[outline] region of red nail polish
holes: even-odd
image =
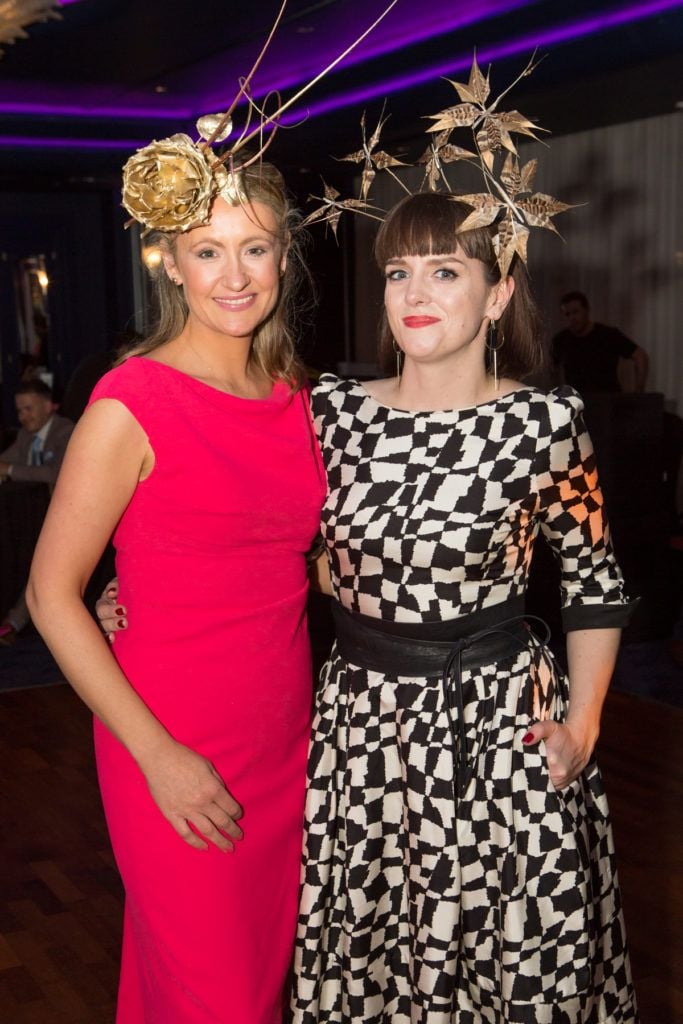
[[[522,740],[523,743],[526,744],[533,742],[534,738],[534,737],[533,733],[529,732],[527,732],[524,736]]]
[[[118,606],[115,610],[115,614],[118,616],[123,616],[125,613],[123,608]]]
[[[125,619],[118,619],[117,622],[117,626],[120,628],[125,628],[126,624]]]

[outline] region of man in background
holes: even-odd
[[[32,379],[22,383],[15,393],[15,402],[20,428],[15,441],[0,454],[0,482],[9,478],[17,482],[36,482],[54,485],[74,426],[72,422],[54,411],[52,391],[41,379]],[[0,626],[0,646],[7,646],[14,643],[19,632],[28,625],[30,619],[23,590]]]
[[[10,478],[22,482],[43,482],[53,485],[56,480],[74,424],[69,420],[55,413],[51,389],[40,379],[25,381],[15,392],[15,403],[19,422],[21,426],[16,439],[0,456],[0,479]]]
[[[582,394],[593,392],[642,392],[645,386],[649,360],[646,352],[616,328],[592,321],[589,304],[585,295],[577,290],[563,295],[560,305],[567,324],[566,329],[557,334],[552,340],[552,354],[554,363],[562,372],[564,383],[568,384]]]

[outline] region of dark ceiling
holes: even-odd
[[[400,0],[362,45],[294,107],[294,120],[307,123],[291,130],[280,129],[270,152],[296,186],[308,187],[315,171],[324,170],[330,154],[341,155],[359,147],[359,117],[365,107],[373,127],[386,96],[390,117],[382,140],[387,147],[404,145],[423,131],[421,117],[458,101],[445,77],[464,78],[475,47],[483,67],[492,62],[494,92],[500,91],[521,71],[536,46],[546,56],[532,77],[516,87],[513,106],[557,134],[673,111],[682,98],[683,0],[610,0],[600,3],[583,0]],[[193,134],[196,116],[226,108],[267,36],[280,5],[275,0],[72,0],[62,7],[62,19],[30,26],[27,38],[7,48],[0,64],[0,184],[42,187],[115,184],[121,164],[135,147],[182,130]],[[285,99],[323,68],[379,15],[389,0],[289,0],[280,28],[252,85],[255,98],[277,88]]]

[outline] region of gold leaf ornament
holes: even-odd
[[[375,219],[383,219],[372,212],[375,208],[366,203],[363,199],[350,198],[345,200],[339,200],[340,192],[323,181],[324,191],[324,197],[317,197],[311,196],[311,199],[315,199],[323,204],[304,219],[301,225],[305,227],[318,221],[330,226],[336,239],[338,226],[341,215],[344,210],[352,210],[356,212],[361,212]]]
[[[362,148],[339,159],[359,163],[363,162],[364,166],[361,177],[361,201],[367,201],[370,189],[376,176],[376,170],[383,170],[396,166],[405,166],[402,162],[384,151],[375,151],[380,139],[382,129],[387,119],[381,116],[368,142],[366,134],[366,117],[364,112],[361,118],[361,130],[363,143]]]
[[[555,215],[572,208],[572,204],[566,204],[548,195],[541,193],[535,193],[527,199],[518,201],[517,206],[521,209],[528,224],[535,227],[543,227],[559,234],[550,218]]]
[[[218,185],[203,153],[186,134],[177,134],[164,140],[154,141],[131,156],[124,166],[122,201],[125,209],[148,229],[183,232],[208,221],[212,201],[218,190]]]
[[[478,194],[456,195],[457,200],[474,208],[473,212],[462,222],[459,228],[459,232],[490,226],[505,207],[505,203],[488,193],[476,193]]]
[[[472,210],[459,226],[459,232],[489,228],[497,263],[502,276],[507,276],[515,257],[526,264],[528,239],[531,228],[540,227],[556,231],[551,219],[556,214],[568,210],[570,206],[540,192],[532,192],[537,166],[535,157],[521,166],[513,136],[519,135],[538,140],[538,133],[546,131],[517,110],[503,111],[497,109],[513,87],[537,67],[535,52],[524,69],[510,85],[493,100],[490,95],[489,74],[481,73],[475,54],[467,84],[447,79],[456,91],[461,102],[428,116],[430,145],[415,162],[424,168],[424,175],[417,191],[445,189],[454,199],[470,206]],[[384,171],[392,175],[409,195],[412,191],[391,169],[400,163],[383,151],[376,151],[384,119],[383,115],[371,137],[367,142],[364,114],[361,122],[363,147],[342,159],[364,164],[359,199],[343,201],[326,195],[323,206],[307,219],[331,223],[335,232],[340,212],[347,209],[375,216],[374,209],[366,202],[375,174]],[[465,195],[455,194],[445,170],[446,165],[460,160],[475,161],[481,170],[486,191]],[[474,143],[475,152],[451,142],[451,134],[460,129],[469,129]]]
[[[484,121],[482,128],[476,134],[476,142],[481,155],[484,157],[488,164],[489,156],[491,161],[489,169],[493,166],[493,154],[499,151],[503,142],[503,136],[498,118],[494,116],[487,116]]]
[[[517,158],[511,153],[508,153],[500,175],[500,179],[508,195],[513,199],[522,191],[522,178]]]
[[[373,162],[378,170],[383,170],[388,167],[399,166],[405,166],[404,163],[391,155],[383,151],[379,151],[372,155]]]
[[[248,195],[244,188],[242,176],[239,170],[233,171],[229,171],[223,164],[219,164],[213,167],[213,173],[216,183],[217,194],[225,200],[228,204],[233,206],[240,205],[247,205],[249,201]]]
[[[490,92],[489,75],[484,76],[479,67],[475,55],[473,59],[469,80],[467,85],[447,79],[456,90],[462,101],[477,104],[483,106],[488,98]]]
[[[434,132],[449,131],[459,127],[471,127],[477,118],[481,116],[481,110],[473,104],[468,102],[456,105],[448,108],[435,115],[428,115],[428,119],[436,121],[427,131]]]
[[[534,157],[522,167],[521,171],[520,192],[530,192],[533,186],[533,183],[538,165],[538,160]]]
[[[476,159],[476,153],[454,144],[446,144],[439,148],[439,157],[443,163],[449,163],[465,159]]]
[[[508,112],[504,112],[494,115],[499,121],[501,128],[508,132],[514,131],[532,138],[538,142],[537,131],[547,131],[547,130],[535,124],[517,111],[512,111]]]
[[[527,261],[527,248],[529,229],[512,217],[509,209],[501,220],[498,232],[492,239],[499,269],[502,277],[507,276],[514,256],[518,255],[525,265]]]
[[[197,120],[196,125],[197,130],[201,138],[212,143],[219,143],[228,138],[232,130],[232,118],[225,119],[227,114],[223,113],[204,115]]]

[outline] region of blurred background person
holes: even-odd
[[[15,440],[0,455],[0,480],[10,479],[20,483],[42,483],[54,486],[74,425],[71,421],[56,412],[51,388],[38,377],[23,382],[15,393],[15,402],[20,428]],[[30,617],[26,604],[23,586],[0,625],[0,646],[8,646],[14,644],[18,634],[30,623]],[[22,584],[17,581],[17,592]]]
[[[53,485],[56,480],[74,424],[69,420],[56,412],[51,388],[40,379],[33,379],[21,384],[15,393],[15,402],[20,429],[14,442],[0,454],[0,479],[10,478],[22,482],[41,482]]]
[[[560,307],[567,324],[566,328],[554,336],[552,343],[552,359],[562,376],[562,382],[574,387],[581,393],[602,392],[643,392],[646,383],[649,361],[645,351],[616,328],[592,320],[589,303],[585,294],[579,291],[570,291],[561,298]]]

